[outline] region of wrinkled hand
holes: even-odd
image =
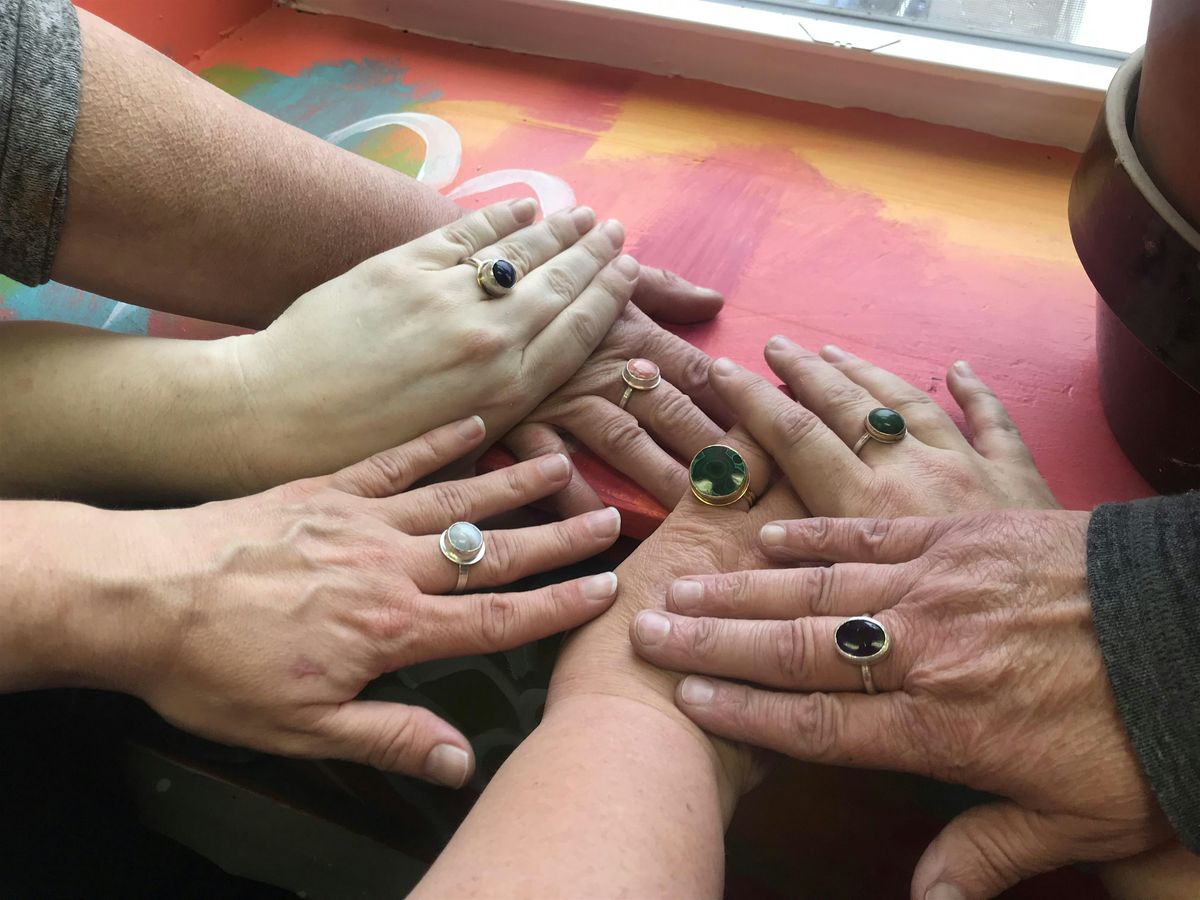
[[[601,459],[636,482],[666,507],[673,507],[687,489],[686,462],[701,448],[720,439],[730,418],[729,410],[708,385],[709,357],[688,342],[659,327],[641,310],[628,305],[597,349],[570,380],[544,401],[502,440],[505,446],[521,460],[544,454],[570,452],[563,431],[597,454]],[[621,375],[628,360],[639,356],[659,364],[663,381],[651,391],[634,391],[624,411],[617,406],[625,388]],[[567,489],[556,497],[558,511],[573,514],[603,506],[597,495],[578,474]]]
[[[230,382],[242,400],[240,414],[224,423],[243,487],[252,490],[327,471],[414,437],[449,420],[475,413],[485,418],[490,434],[502,435],[575,372],[608,331],[632,293],[640,270],[635,260],[620,255],[625,232],[614,220],[595,226],[592,210],[578,207],[531,225],[537,207],[531,199],[489,206],[414,241],[373,258],[303,296],[263,332],[226,339]],[[511,259],[522,276],[510,295],[488,300],[466,257]]]
[[[1086,581],[1087,513],[1021,510],[937,519],[813,519],[786,523],[786,540],[769,548],[777,560],[834,565],[690,578],[682,591],[676,582],[667,614],[639,624],[634,639],[642,656],[670,669],[713,674],[767,686],[771,690],[691,675],[680,684],[676,702],[696,723],[716,735],[772,749],[802,760],[912,772],[969,785],[1008,798],[970,810],[951,822],[925,853],[912,879],[913,900],[981,900],[1024,878],[1071,862],[1126,857],[1162,843],[1169,831],[1121,725],[1092,626]],[[836,654],[833,631],[844,617],[871,613],[889,629],[894,649],[871,669],[879,695],[865,695],[860,670]]]
[[[642,264],[640,277],[632,298],[633,302],[644,312],[656,321],[682,325],[694,324],[711,320],[719,313],[724,303],[724,297],[717,291],[695,285],[671,271]]]
[[[1058,507],[1004,406],[965,363],[957,363],[948,373],[947,384],[974,436],[971,444],[946,412],[929,396],[898,377],[837,348],[827,347],[819,357],[781,337],[774,337],[765,349],[765,359],[797,399],[793,402],[771,384],[727,360],[717,360],[708,378],[713,391],[732,409],[748,432],[772,455],[811,514],[829,516],[882,516],[931,515],[1001,507]],[[882,405],[899,411],[908,423],[908,436],[895,445],[868,441],[857,458],[851,448],[863,434],[867,412]]]
[[[617,579],[607,573],[524,593],[478,592],[588,557],[613,544],[619,532],[619,514],[611,509],[552,525],[486,533],[486,556],[469,570],[468,595],[446,597],[456,584],[459,569],[439,552],[439,534],[455,520],[479,521],[560,490],[570,478],[570,462],[556,455],[471,479],[408,489],[418,480],[478,446],[485,435],[479,419],[467,419],[328,476],[291,483],[259,495],[189,509],[121,514],[139,521],[140,533],[121,536],[136,551],[142,576],[131,634],[160,628],[155,651],[116,686],[142,697],[169,721],[202,736],[288,755],[345,758],[459,787],[474,768],[470,745],[462,734],[426,709],[354,699],[371,679],[420,661],[504,650],[586,622],[611,604]]]

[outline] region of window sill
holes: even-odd
[[[682,76],[835,107],[857,107],[1029,141],[1082,149],[1120,59],[1097,54],[1030,47],[982,38],[942,35],[898,25],[845,20],[823,14],[712,0],[420,0],[286,0],[285,4],[302,10],[354,17],[421,34],[500,49],[604,64],[662,75]]]

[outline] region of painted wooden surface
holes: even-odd
[[[942,373],[954,359],[967,358],[1009,404],[1059,498],[1072,507],[1149,493],[1117,449],[1099,413],[1093,340],[1093,293],[1072,251],[1065,220],[1066,191],[1076,158],[1072,153],[852,110],[834,110],[695,83],[441,43],[346,20],[269,9],[204,54],[192,68],[246,101],[322,136],[378,115],[405,115],[402,126],[347,138],[346,146],[451,191],[485,175],[485,182],[530,180],[551,205],[575,197],[625,221],[640,257],[726,291],[729,305],[717,322],[681,332],[711,353],[726,355],[765,373],[760,348],[778,331],[812,347],[834,341],[904,375],[948,404]],[[874,883],[876,896],[901,896],[918,853],[964,798],[911,778],[793,765],[742,805],[730,835],[729,894],[747,897],[859,897],[862,883]],[[129,332],[200,338],[226,333],[222,327],[141,310],[53,284],[34,291],[0,280],[0,318],[54,318]],[[612,474],[600,472],[605,492],[640,531],[662,512]],[[1095,885],[1063,872],[1014,890],[1012,897],[1096,897]],[[527,185],[513,184],[462,197],[468,206],[529,190]],[[433,154],[411,127],[425,128]]]
[[[154,47],[174,60],[186,65],[193,62],[207,49],[239,27],[271,6],[273,0],[203,0],[199,2],[128,0],[73,0],[76,5],[105,19]]]
[[[448,124],[461,140],[461,154],[435,134],[430,149],[407,127],[380,129],[342,141],[348,147],[415,176],[421,170],[447,191],[488,173],[535,182],[551,207],[575,197],[625,221],[639,257],[725,291],[729,305],[716,323],[680,330],[690,341],[766,373],[760,348],[777,331],[813,348],[832,341],[898,372],[953,407],[942,382],[946,366],[966,357],[1008,404],[1063,505],[1076,508],[1150,493],[1114,444],[1099,409],[1093,339],[1094,296],[1069,241],[1064,208],[1074,153],[854,110],[836,110],[698,83],[491,51],[415,37],[347,19],[304,15],[272,7],[201,56],[192,68],[242,99],[321,136],[377,115],[421,113]],[[53,284],[35,291],[0,282],[0,316],[51,318],[150,334],[203,337],[226,333],[219,327],[132,308]],[[581,454],[580,465],[602,482],[604,495],[623,509],[632,534],[642,534],[662,513],[655,503]],[[515,184],[462,198],[467,206],[531,190],[526,184]]]

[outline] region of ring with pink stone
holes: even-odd
[[[659,366],[652,361],[642,358],[633,358],[628,361],[622,373],[622,377],[626,387],[619,404],[620,409],[625,409],[628,402],[634,391],[647,391],[655,388],[661,383],[661,371]]]

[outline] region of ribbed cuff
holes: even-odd
[[[1186,495],[1101,506],[1092,515],[1088,537],[1088,579],[1095,626],[1120,715],[1162,810],[1187,848],[1200,853],[1200,492]]]

